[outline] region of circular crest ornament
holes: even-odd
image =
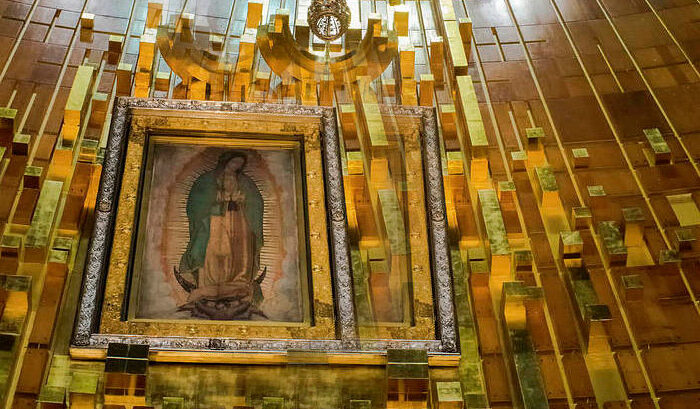
[[[351,14],[345,0],[313,0],[308,10],[307,21],[312,32],[319,38],[326,41],[332,41],[337,39],[344,35],[348,28]]]

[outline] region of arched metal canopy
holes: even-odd
[[[358,76],[368,76],[373,79],[382,74],[397,54],[398,50],[398,43],[396,33],[383,29],[382,18],[378,15],[370,16],[368,20],[368,28],[364,37],[355,49],[349,51],[342,55],[330,58],[312,53],[300,46],[295,39],[289,28],[289,17],[288,10],[278,10],[276,17],[265,25],[259,25],[257,35],[257,46],[266,62],[277,75],[283,78],[292,78],[304,81],[312,80],[319,81],[330,74],[334,81],[354,82]]]

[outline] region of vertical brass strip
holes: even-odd
[[[620,91],[624,93],[624,90],[621,83],[620,82],[603,49],[600,43],[597,43],[597,48],[599,51],[614,80]]]

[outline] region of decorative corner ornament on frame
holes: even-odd
[[[438,134],[434,109],[419,107],[392,108],[395,115],[415,118],[419,131],[424,170],[435,314],[435,336],[431,339],[359,339],[354,300],[339,136],[333,107],[203,101],[119,98],[115,104],[102,175],[71,349],[73,357],[100,357],[111,342],[148,344],[162,360],[187,361],[187,354],[214,351],[228,354],[230,362],[283,362],[287,351],[302,349],[332,354],[383,355],[388,348],[426,349],[430,355],[442,355],[440,362],[457,362],[459,351],[442,184]],[[273,201],[296,196],[298,223],[277,230],[300,232],[282,243],[269,231],[271,221],[285,211]],[[274,259],[274,251],[285,246],[281,254],[299,257],[298,269],[285,276],[280,267],[290,263]],[[232,255],[232,249],[244,253],[232,271],[219,271],[210,267]],[[159,255],[152,260],[156,273],[150,273],[143,241],[158,244],[146,253]],[[299,175],[301,182],[288,182],[296,188],[284,188],[286,173]],[[276,292],[282,282],[288,298],[270,303]],[[299,315],[290,315],[275,303],[297,305]],[[221,361],[226,355],[217,354],[214,359]],[[284,152],[300,152],[298,158]],[[149,206],[164,211],[148,212]],[[159,150],[167,155],[159,159]]]

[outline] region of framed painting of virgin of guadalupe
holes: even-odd
[[[71,354],[84,357],[102,354],[110,342],[146,343],[171,360],[186,359],[187,351],[247,352],[245,362],[257,359],[267,362],[280,360],[280,350],[340,348],[354,336],[354,318],[347,251],[344,247],[345,226],[341,162],[334,111],[328,108],[227,102],[119,98],[115,104],[95,210],[95,221],[88,248]]]
[[[355,305],[355,287],[361,290],[362,276],[354,276],[346,198],[344,153],[336,110],[332,107],[234,102],[121,98],[115,101],[87,251],[77,315],[69,352],[73,358],[103,359],[110,343],[148,344],[154,359],[173,362],[285,363],[293,360],[346,363],[384,363],[387,349],[421,349],[436,354],[438,360],[458,362],[458,341],[454,308],[437,124],[434,110],[425,107],[383,108],[402,143],[410,145],[411,160],[425,167],[412,176],[426,181],[422,188],[426,202],[426,232],[410,237],[432,245],[422,269],[426,293],[434,294],[433,300],[419,298],[419,319],[434,322],[434,330],[423,337],[402,338],[403,332],[393,330],[388,336],[360,338]]]
[[[301,142],[268,139],[155,136],[150,139],[142,184],[145,193],[139,212],[139,234],[137,238],[131,298],[129,313],[132,319],[201,320],[300,323],[308,320],[308,284],[303,197]]]

